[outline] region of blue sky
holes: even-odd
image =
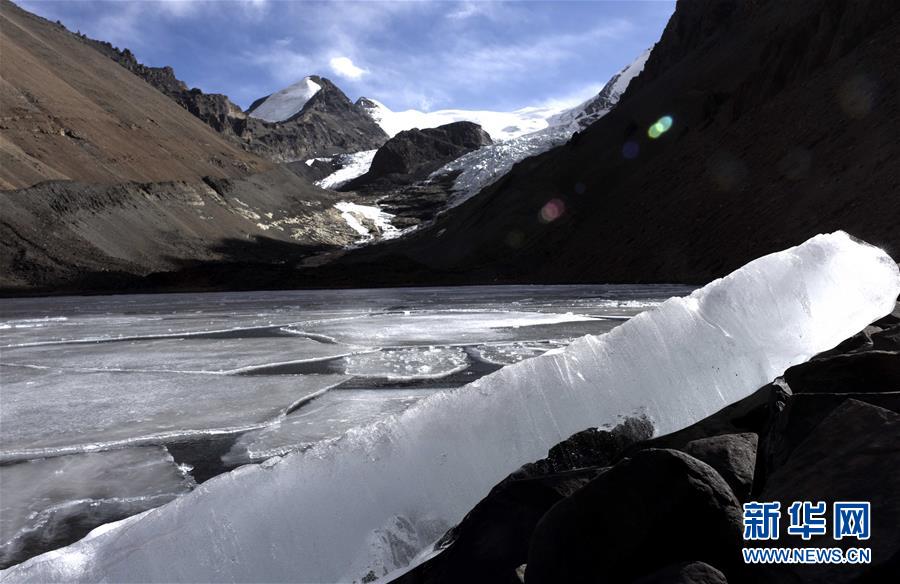
[[[180,79],[207,92],[225,93],[243,107],[312,73],[331,78],[352,100],[362,95],[381,100],[394,110],[412,108],[428,110],[449,108],[509,110],[530,105],[577,102],[597,92],[605,81],[658,39],[674,7],[674,0],[461,2],[437,1],[177,0],[17,0],[21,6],[52,20],[60,20],[69,28],[132,50],[145,65],[172,65]]]

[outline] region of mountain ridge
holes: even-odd
[[[644,68],[614,110],[558,148],[518,163],[510,173],[465,203],[439,217],[432,226],[400,240],[344,256],[342,269],[327,276],[341,282],[348,273],[366,274],[382,281],[420,278],[433,284],[456,282],[704,282],[720,276],[751,259],[804,240],[819,232],[843,229],[896,254],[900,247],[896,225],[900,223],[897,168],[886,162],[897,156],[898,112],[898,18],[890,3],[877,0],[848,4],[820,1],[786,5],[775,2],[681,2]],[[542,220],[542,209],[550,202],[565,209],[551,221]],[[665,132],[647,132],[666,116]],[[383,277],[389,264],[394,274]]]

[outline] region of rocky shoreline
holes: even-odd
[[[590,429],[576,434],[551,449],[546,458],[525,466],[502,481],[435,545],[441,552],[396,580],[396,584],[593,582],[676,583],[692,584],[780,582],[885,583],[900,567],[900,502],[900,449],[900,304],[896,310],[833,349],[791,369],[750,396],[681,431],[653,438],[652,422],[642,417],[628,418],[612,429]],[[781,501],[783,509],[797,500],[816,501],[857,500],[872,502],[872,535],[865,542],[823,536],[806,541],[782,531],[778,541],[743,542],[741,504],[749,501]],[[741,548],[746,547],[872,547],[872,563],[859,565],[745,565]]]

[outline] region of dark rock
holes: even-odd
[[[620,459],[629,447],[652,438],[654,429],[649,419],[641,417],[631,417],[610,430],[592,428],[577,433],[550,449],[547,458],[525,465],[509,478],[522,478],[532,476],[540,476],[588,467],[606,467],[611,466]]]
[[[851,399],[845,401],[816,426],[794,450],[784,464],[772,472],[760,496],[762,501],[781,501],[784,508],[794,501],[825,501],[829,507],[836,501],[871,501],[871,538],[863,542],[852,538],[835,541],[830,535],[815,537],[805,542],[798,536],[789,535],[782,528],[779,540],[770,545],[782,547],[872,547],[872,565],[781,565],[776,567],[758,568],[760,581],[779,583],[827,582],[839,584],[866,577],[868,573],[883,569],[883,564],[892,560],[900,550],[900,498],[896,497],[900,489],[900,448],[900,414],[859,400]],[[832,527],[830,517],[827,524]]]
[[[398,584],[451,584],[460,582],[494,584],[504,583],[519,584],[516,568],[527,561],[531,535],[539,521],[552,506],[596,476],[600,469],[584,469],[580,471],[549,476],[505,481],[493,489],[488,496],[466,515],[462,522],[445,535],[437,546],[445,548],[440,554],[394,581]]]
[[[691,441],[685,446],[684,451],[694,457],[710,465],[728,482],[737,498],[741,501],[746,501],[750,495],[754,473],[758,436],[754,433],[720,435]]]
[[[768,483],[768,477],[784,465],[798,446],[834,411],[849,399],[866,403],[895,412],[900,412],[900,392],[881,392],[877,393],[797,394],[786,397],[782,400],[783,405],[773,411],[772,421],[761,437],[757,455],[753,492],[758,494]]]
[[[866,351],[874,348],[872,335],[881,332],[881,328],[873,326],[868,326],[863,330],[842,342],[833,349],[819,354],[814,357],[815,360],[819,360],[848,353]]]
[[[892,325],[894,326],[884,328],[871,334],[872,346],[876,350],[900,352],[900,325]]]
[[[416,129],[400,132],[381,146],[376,153],[368,172],[344,186],[342,190],[354,190],[380,182],[383,189],[385,184],[393,186],[409,184],[424,179],[435,170],[466,153],[492,143],[490,136],[477,124],[469,122],[455,122],[434,128]]]
[[[645,418],[629,418],[610,430],[591,429],[576,434],[551,449],[547,458],[525,466],[502,481],[455,527],[448,532],[437,545],[444,549],[440,554],[407,573],[396,581],[404,584],[423,583],[517,583],[516,568],[526,562],[531,535],[538,521],[555,504],[579,489],[619,458],[628,446],[652,436],[653,425]]]
[[[674,563],[689,561],[703,561],[720,569],[727,575],[740,572],[741,522],[740,505],[728,485],[714,469],[689,455],[673,450],[651,449],[639,452],[602,474],[568,498],[557,503],[541,520],[534,532],[528,557],[526,579],[529,584],[596,582],[600,579],[611,582],[628,582]],[[676,525],[678,529],[677,538],[672,535]]]
[[[327,176],[340,169],[342,165],[336,161],[336,156],[328,160],[324,160],[317,158],[310,164],[300,160],[284,164],[288,169],[311,182],[319,181]]]
[[[792,367],[785,372],[784,378],[794,393],[808,393],[812,392],[827,393],[874,392],[887,392],[900,390],[900,353],[891,351],[867,351],[818,359]]]
[[[633,584],[728,584],[724,574],[717,569],[703,562],[688,562],[670,566],[634,581]]]
[[[775,395],[779,395],[785,390],[780,381],[764,386],[752,394],[681,430],[645,441],[636,443],[625,449],[622,456],[630,456],[640,450],[648,448],[665,448],[685,451],[688,442],[721,435],[746,433],[762,433],[768,422]]]

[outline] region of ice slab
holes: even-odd
[[[32,559],[3,573],[5,581],[186,581],[348,582],[373,570],[377,576],[404,566],[410,554],[394,555],[394,541],[414,546],[457,521],[501,479],[522,464],[544,456],[549,448],[576,431],[615,422],[621,416],[640,412],[650,417],[661,433],[680,429],[755,391],[788,368],[832,347],[893,309],[900,289],[900,270],[886,253],[839,232],[812,238],[800,246],[763,257],[683,298],[674,298],[599,337],[585,336],[564,349],[509,366],[460,389],[433,394],[399,415],[289,456],[277,464],[241,467],[164,506],[91,535],[74,545]]]
[[[3,366],[2,401],[0,412],[0,461],[6,461],[109,448],[113,446],[165,441],[184,436],[233,432],[274,422],[299,403],[323,392],[348,378],[342,375],[226,376],[199,374],[92,372],[78,372]]]
[[[164,447],[148,446],[39,459],[0,466],[0,565],[4,566],[16,561],[18,555],[27,549],[49,549],[62,540],[73,541],[94,527],[132,515],[160,505],[194,488],[194,481],[179,468]]]
[[[378,314],[359,319],[286,327],[285,331],[300,335],[312,334],[345,344],[358,345],[366,344],[384,346],[427,345],[456,345],[475,344],[492,340],[519,340],[527,338],[541,339],[554,333],[537,327],[576,323],[583,323],[597,330],[607,330],[612,324],[608,321],[574,313],[551,313],[516,311],[445,310],[441,311],[408,311],[404,313]]]
[[[457,347],[447,347],[428,346],[392,349],[344,357],[341,361],[345,374],[361,377],[373,377],[391,380],[405,380],[439,378],[464,370],[469,364],[465,351]]]
[[[230,452],[223,457],[223,461],[229,465],[260,461],[307,448],[319,442],[338,439],[349,430],[401,413],[422,399],[435,392],[435,390],[334,390],[310,402],[272,426],[242,434],[236,441]]]
[[[498,344],[480,345],[474,348],[477,356],[488,363],[498,365],[507,365],[517,363],[526,359],[542,355],[548,351],[561,348],[569,344],[564,341],[526,342],[520,342],[504,344]]]
[[[312,320],[324,327],[326,322],[366,317],[379,313],[405,311],[476,310],[484,312],[506,310],[558,313],[565,312],[596,316],[633,314],[675,295],[684,295],[693,291],[690,287],[667,285],[605,285],[599,286],[486,286],[436,288],[185,294],[137,295],[6,299],[0,307],[0,347],[36,344],[177,337],[188,335],[209,335],[238,337],[273,336],[278,334],[277,328],[289,325],[305,326]]]
[[[2,363],[10,365],[26,365],[54,369],[180,372],[237,373],[260,367],[339,357],[358,352],[361,348],[334,344],[324,344],[308,338],[286,336],[278,338],[227,338],[223,339],[196,337],[30,346],[9,348],[3,351]]]

